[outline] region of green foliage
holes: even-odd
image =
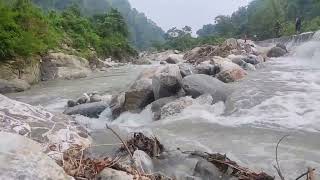
[[[89,17],[83,16],[80,8],[76,5],[71,6],[65,10],[61,12],[50,11],[46,14],[40,9],[36,7],[28,0],[19,0],[8,2],[4,0],[0,0],[0,59],[3,60],[23,58],[44,53],[48,50],[58,48],[61,44],[66,44],[75,49],[78,50],[79,54],[85,57],[89,56],[92,50],[96,50],[99,56],[106,57],[112,56],[120,59],[132,55],[136,55],[136,51],[131,47],[128,41],[129,35],[128,29],[125,21],[119,12],[113,9],[108,13]]]
[[[58,38],[57,32],[50,26],[47,18],[39,9],[35,7],[27,0],[19,0],[13,1],[9,3],[4,1],[5,0],[0,0],[0,60],[6,60],[17,57],[28,57],[34,54],[38,54],[43,53],[57,44]]]
[[[162,44],[158,42],[154,42],[153,47],[154,47],[158,50],[162,50],[173,49],[183,51],[191,49],[195,47],[200,46],[205,44],[210,45],[216,45],[223,42],[224,38],[216,36],[210,36],[200,37],[196,38],[191,35],[192,31],[191,27],[187,26],[186,26],[181,29],[174,27],[168,30],[165,36],[167,40],[166,42]]]
[[[146,49],[151,46],[153,42],[157,41],[163,43],[164,41],[164,31],[142,13],[138,12],[136,9],[132,8],[128,0],[31,0],[46,10],[64,10],[71,6],[76,4],[84,15],[90,16],[100,14],[104,14],[113,11],[113,9],[117,9],[120,12],[124,19],[124,22],[128,25],[129,39],[131,44],[140,49]]]
[[[297,17],[302,17],[302,31],[314,31],[320,29],[319,21],[320,11],[320,0],[252,0],[247,7],[242,7],[240,8],[230,16],[219,16],[215,19],[215,23],[203,26],[203,28],[196,33],[201,37],[220,35],[226,38],[233,37],[241,37],[248,36],[249,38],[261,40],[286,35],[291,35],[295,33],[295,21]]]

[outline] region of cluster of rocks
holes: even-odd
[[[128,90],[112,97],[110,101],[101,103],[90,103],[90,105],[84,105],[75,106],[80,108],[72,109],[71,113],[68,109],[65,114],[77,114],[86,115],[90,117],[96,116],[106,108],[110,108],[114,119],[118,117],[124,112],[139,113],[149,105],[154,115],[154,120],[166,118],[181,112],[187,107],[195,103],[201,103],[212,104],[220,101],[225,102],[231,92],[228,83],[239,81],[247,75],[249,71],[255,71],[264,62],[268,60],[266,54],[259,52],[258,47],[250,41],[244,42],[243,40],[229,39],[219,46],[205,46],[195,48],[183,54],[179,54],[179,52],[163,53],[156,57],[161,57],[160,66],[153,66],[143,71],[133,84],[129,88]],[[275,48],[287,51],[285,47],[280,44],[270,50],[267,54],[274,54]],[[94,112],[93,116],[87,112]]]

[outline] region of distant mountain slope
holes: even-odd
[[[73,4],[77,4],[82,10],[86,14],[90,15],[107,12],[112,8],[118,9],[124,17],[128,25],[131,36],[131,41],[137,48],[141,49],[145,49],[152,46],[153,43],[158,42],[164,42],[164,31],[159,27],[151,20],[147,18],[144,14],[137,11],[136,9],[132,8],[128,0],[31,0],[35,3],[40,6],[44,9],[49,10],[55,9],[58,10],[62,10]]]

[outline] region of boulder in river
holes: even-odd
[[[220,101],[226,101],[227,98],[230,92],[230,91],[226,84],[217,79],[207,75],[199,74],[196,74],[185,77],[182,82],[182,86],[186,93],[194,98],[196,98],[204,94],[209,94],[211,95],[213,99],[213,103]]]
[[[218,69],[218,67],[211,64],[202,63],[198,65],[197,65],[195,69],[195,74],[204,74],[214,76],[216,73],[217,75]]]
[[[98,118],[101,113],[107,108],[109,107],[109,103],[103,101],[99,101],[101,102],[98,102],[82,104],[73,107],[67,108],[64,112],[64,114],[71,115],[75,115],[77,114],[93,118]]]
[[[40,143],[45,147],[45,152],[49,154],[53,154],[52,158],[61,159],[61,152],[67,149],[73,144],[77,144],[85,147],[89,146],[91,142],[91,138],[88,136],[88,132],[72,118],[68,116],[61,114],[56,113],[56,114],[51,113],[39,107],[35,107],[27,104],[10,99],[0,94],[0,122],[5,122],[0,125],[0,131],[14,133],[29,137],[34,140]]]
[[[169,97],[174,95],[179,91],[181,87],[181,83],[182,77],[180,71],[179,66],[175,65],[167,65],[161,72],[155,75],[152,79],[152,85],[154,96],[156,100],[165,97]]]
[[[124,105],[125,101],[125,93],[120,93],[119,95],[113,96],[110,103],[110,107],[112,114],[113,119],[115,119],[120,116],[121,113],[125,111]]]
[[[124,107],[126,111],[134,112],[138,112],[140,111],[149,104],[154,101],[154,96],[152,86],[152,80],[150,79],[140,79],[135,82],[125,94],[125,100]]]
[[[9,80],[11,81],[7,80],[0,79],[0,93],[7,94],[5,93],[21,92],[26,90],[30,88],[30,86],[26,81],[19,79]]]
[[[167,97],[159,99],[155,101],[151,104],[151,110],[154,114],[154,118],[152,119],[156,120],[159,120],[161,116],[161,108],[165,105],[177,99],[177,97],[173,96],[169,97]]]
[[[217,75],[216,77],[220,80],[226,83],[234,82],[239,80],[243,78],[247,75],[246,71],[244,70],[238,65],[234,63],[229,60],[225,60],[219,59],[219,61],[215,61],[216,65],[219,67],[220,71]]]
[[[174,55],[170,55],[165,61],[166,62],[169,64],[178,64],[183,61],[183,59],[182,55],[172,54]]]
[[[72,180],[73,178],[65,173],[62,167],[61,167],[52,159],[42,152],[43,148],[40,144],[26,137],[15,134],[3,132],[0,132],[0,179],[4,179],[8,180],[13,179],[43,179],[66,180]]]
[[[287,52],[288,52],[287,48],[285,44],[278,43],[277,45],[276,43],[276,47],[277,47],[281,48]]]
[[[279,57],[283,56],[287,53],[286,50],[283,49],[279,47],[274,47],[268,51],[267,56],[268,57]]]
[[[193,72],[195,71],[193,66],[189,64],[185,63],[180,64],[178,65],[180,70],[181,76],[184,77],[195,73]]]
[[[180,113],[187,107],[193,104],[193,99],[190,97],[182,97],[172,102],[168,103],[161,108],[161,113],[160,118],[163,119],[167,118],[168,117],[173,116]]]

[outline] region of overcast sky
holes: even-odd
[[[129,0],[133,8],[135,8],[144,13],[161,27],[165,30],[175,26],[180,28],[186,25],[192,26],[194,32],[205,24],[213,23],[216,16],[221,14],[225,15],[229,15],[236,10],[241,6],[247,5],[250,0]]]

